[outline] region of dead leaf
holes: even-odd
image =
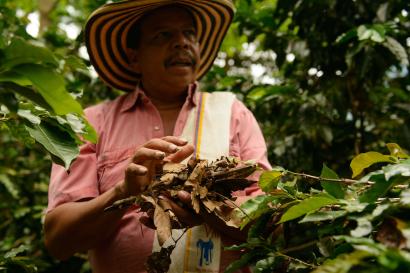
[[[183,171],[188,168],[187,167],[185,164],[177,163],[167,162],[169,163],[164,164],[163,167],[163,172],[166,173],[178,173]]]
[[[159,245],[162,246],[171,236],[171,221],[168,213],[164,211],[160,205],[155,206],[154,219],[154,224],[157,229],[157,233]]]
[[[393,218],[386,218],[381,225],[376,235],[376,240],[380,242],[389,247],[397,248],[401,249],[405,247],[406,245],[406,239],[403,235],[401,231],[397,226],[397,221]]]

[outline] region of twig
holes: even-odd
[[[281,253],[287,253],[296,251],[301,250],[308,247],[312,246],[318,243],[318,241],[316,240],[312,241],[296,246],[292,247],[290,247],[281,251]]]
[[[175,246],[178,242],[183,236],[186,232],[187,232],[188,228],[184,228],[184,230],[182,234],[175,240],[171,235],[171,237],[173,240],[175,244]]]
[[[239,206],[234,202],[227,197],[226,197],[223,195],[217,192],[215,192],[215,194],[223,198],[228,201],[241,211],[247,218],[251,219],[251,217]]]
[[[279,256],[282,256],[291,260],[293,260],[297,262],[305,265],[311,268],[316,268],[316,265],[310,264],[301,260],[284,254],[280,252],[276,252],[275,254]]]
[[[347,185],[358,184],[364,184],[371,185],[375,184],[374,182],[370,181],[362,181],[350,179],[343,178],[337,179],[331,178],[327,178],[310,175],[302,173],[298,173],[289,171],[285,171],[287,172],[297,176],[300,176],[304,178],[308,178],[320,181],[324,181],[335,182],[343,183]]]

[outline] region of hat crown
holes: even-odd
[[[185,7],[190,10],[196,23],[201,56],[197,78],[200,79],[211,67],[226,33],[233,18],[234,12],[234,6],[230,0],[135,0],[131,0],[107,4],[99,8],[91,15],[86,24],[85,31],[85,40],[91,63],[94,67],[102,80],[109,85],[117,89],[125,91],[133,91],[138,81],[138,75],[132,68],[130,64],[126,52],[127,46],[127,40],[130,30],[140,18],[152,10],[169,5],[177,5]]]

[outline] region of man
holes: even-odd
[[[127,1],[105,5],[91,15],[86,27],[86,42],[92,63],[102,79],[111,86],[129,92],[115,100],[86,109],[86,116],[99,134],[98,144],[85,143],[69,173],[57,165],[53,165],[49,193],[49,204],[45,220],[45,242],[51,253],[59,259],[66,259],[78,251],[88,251],[93,272],[145,272],[144,264],[153,249],[155,231],[141,224],[150,220],[136,210],[124,210],[104,213],[103,210],[117,200],[140,194],[150,182],[157,166],[167,161],[179,162],[194,154],[202,158],[213,159],[224,154],[237,156],[244,160],[255,159],[264,168],[270,167],[266,157],[266,147],[260,130],[252,114],[229,93],[211,94],[199,92],[197,81],[210,68],[233,16],[233,7],[231,1],[149,0],[145,1]],[[222,235],[221,245],[201,239],[199,246],[213,246],[205,253],[214,255],[212,259],[206,256],[206,268],[198,269],[195,260],[190,265],[189,252],[183,257],[173,260],[173,272],[195,272],[200,269],[209,272],[222,271],[236,256],[228,251],[221,251],[221,246],[241,239],[244,235],[209,216],[195,215],[168,200],[176,216],[188,226],[196,226],[203,222],[208,223]],[[179,198],[189,205],[189,193],[179,192]],[[249,189],[242,194],[249,194],[255,189]],[[207,263],[212,260],[217,262],[212,266]]]

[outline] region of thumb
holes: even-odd
[[[193,154],[194,150],[194,149],[193,145],[189,144],[188,144],[184,146],[177,152],[168,156],[166,159],[172,162],[178,163],[182,161]]]

